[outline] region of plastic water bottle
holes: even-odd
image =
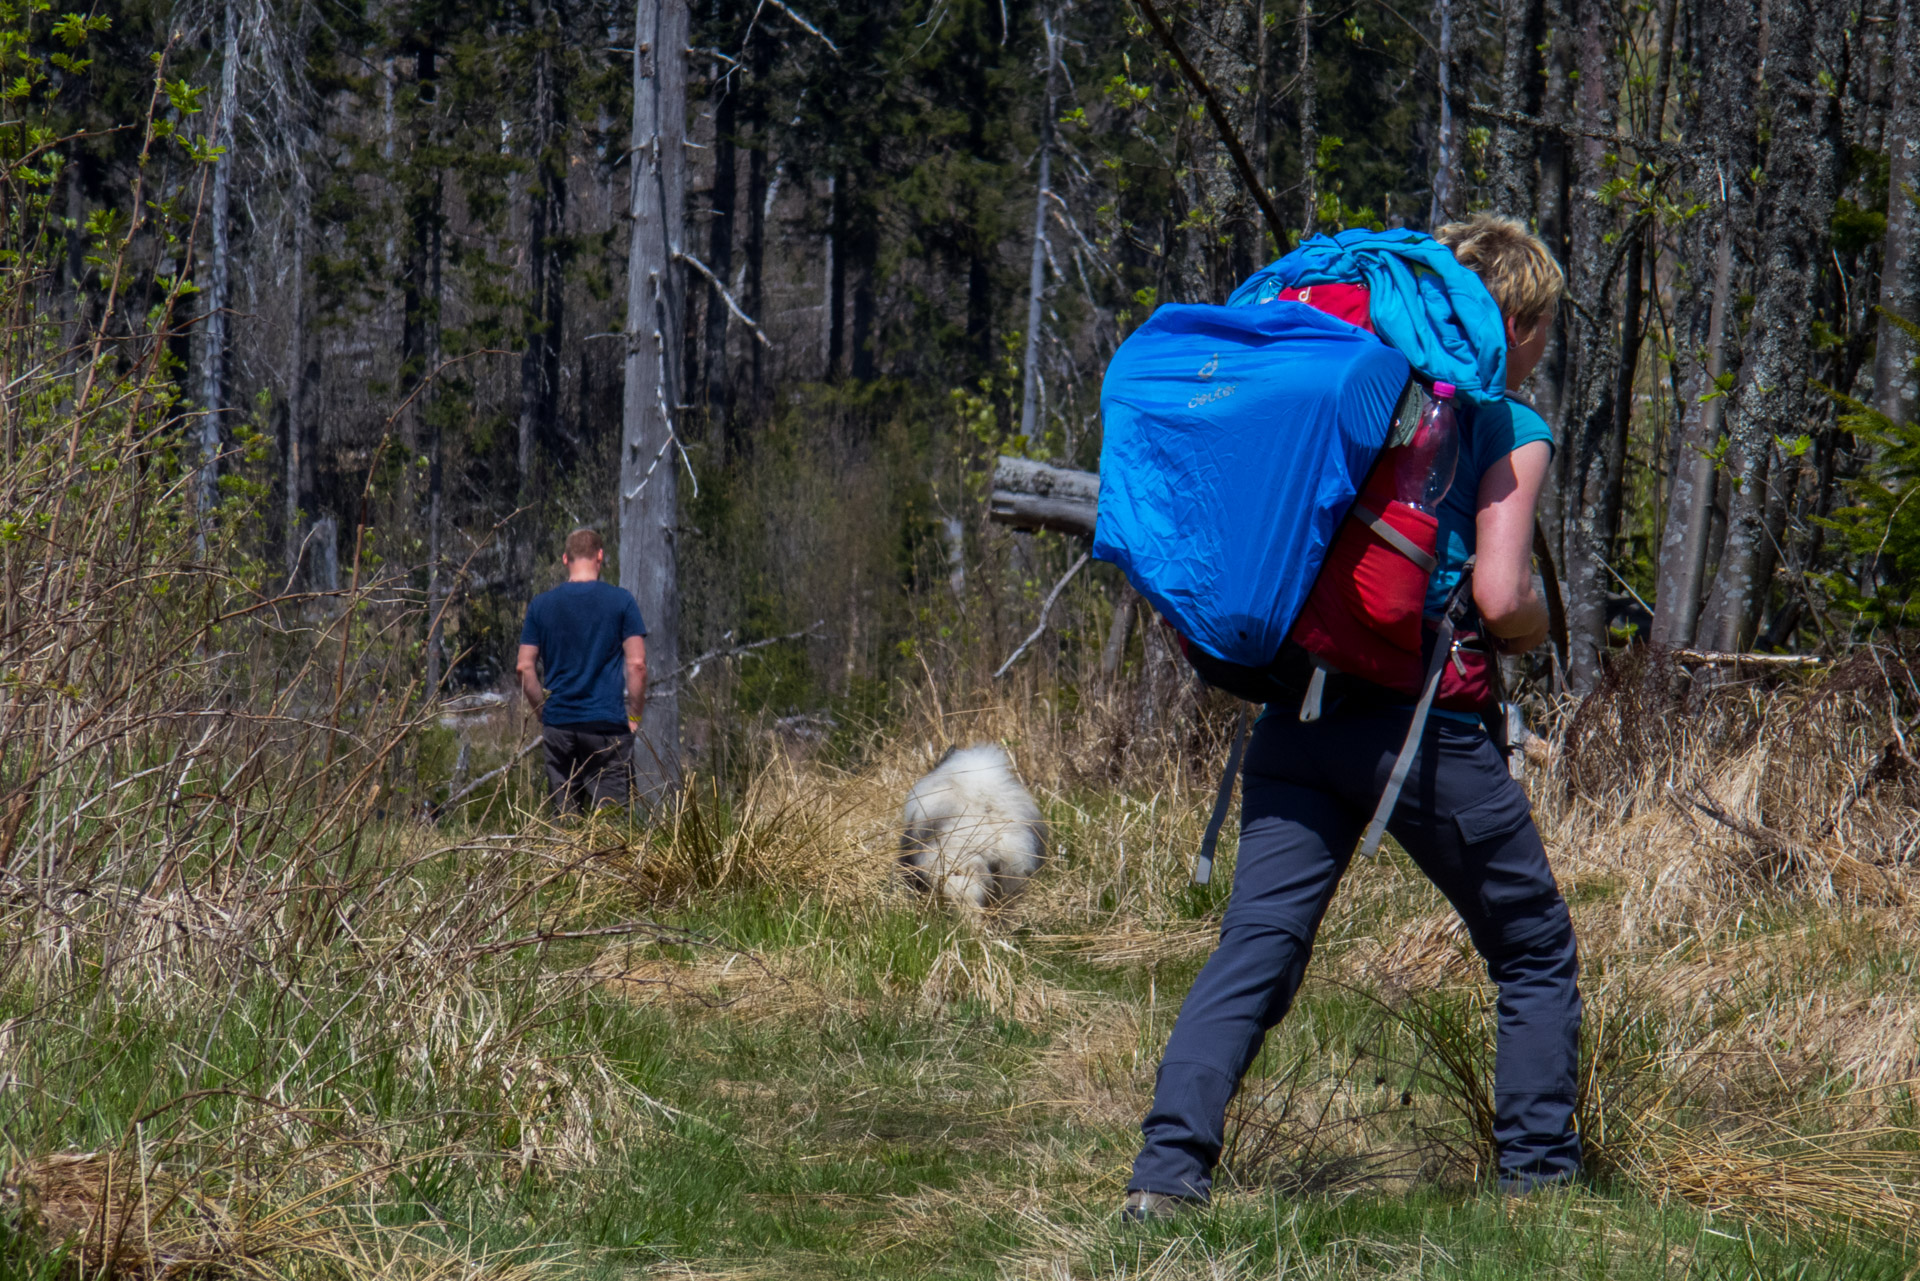
[[[1456,389],[1451,383],[1436,382],[1410,439],[1395,451],[1395,499],[1433,514],[1451,487],[1458,461],[1459,441],[1454,397]]]

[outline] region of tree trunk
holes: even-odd
[[[682,399],[673,383],[681,367],[683,300],[677,254],[684,231],[686,80],[684,54],[690,30],[686,0],[636,0],[633,69],[632,184],[620,505],[620,582],[635,595],[647,625],[650,691],[636,748],[636,775],[642,796],[654,802],[679,785],[680,755],[677,680],[679,608],[676,555],[678,458],[672,412]]]
[[[1696,43],[1704,73],[1685,133],[1697,142],[1711,141],[1711,154],[1695,162],[1687,181],[1691,194],[1705,206],[1684,229],[1684,249],[1694,282],[1683,307],[1675,359],[1684,366],[1680,381],[1681,419],[1659,552],[1652,640],[1677,649],[1694,642],[1710,550],[1717,476],[1714,455],[1721,433],[1728,396],[1718,387],[1730,364],[1732,302],[1737,298],[1737,248],[1754,210],[1745,185],[1759,158],[1752,103],[1758,56],[1758,12],[1755,0],[1731,0],[1703,8]]]
[[[1539,519],[1555,562],[1565,564],[1564,539],[1567,447],[1567,394],[1568,338],[1576,318],[1570,306],[1560,306],[1540,363],[1530,383],[1533,406],[1552,427],[1562,446],[1556,450],[1553,467],[1540,499]],[[1568,147],[1562,134],[1550,132],[1540,141],[1540,178],[1535,210],[1541,237],[1561,264],[1568,263],[1567,234],[1569,204]],[[1565,123],[1569,120],[1571,91],[1568,16],[1562,0],[1546,0],[1544,19],[1552,32],[1542,84],[1541,115],[1550,122]]]
[[[1574,149],[1579,159],[1578,187],[1570,216],[1569,291],[1578,305],[1578,319],[1569,325],[1571,380],[1566,441],[1564,570],[1570,647],[1568,679],[1576,690],[1590,689],[1599,674],[1599,657],[1605,648],[1612,533],[1617,518],[1619,478],[1611,464],[1624,443],[1616,441],[1621,416],[1616,410],[1615,325],[1619,314],[1613,286],[1619,258],[1609,241],[1617,219],[1601,204],[1600,189],[1610,176],[1607,145],[1594,136],[1613,133],[1613,49],[1596,5],[1580,5],[1575,37],[1578,65],[1576,120],[1587,135]]]
[[[1219,131],[1204,119],[1195,125],[1194,175],[1199,193],[1193,236],[1199,241],[1202,279],[1194,282],[1208,300],[1222,303],[1233,288],[1253,270],[1256,244],[1264,244],[1264,227]],[[1225,0],[1194,8],[1191,20],[1202,29],[1183,45],[1225,109],[1236,135],[1244,139],[1251,131],[1253,112],[1247,88],[1253,83],[1253,55],[1256,44],[1252,27],[1253,5],[1246,0]]]
[[[551,436],[558,387],[565,272],[557,244],[564,233],[567,157],[559,136],[562,97],[552,48],[559,35],[550,29],[550,13],[543,0],[535,0],[532,13],[536,45],[533,65],[531,137],[526,150],[532,166],[527,239],[528,282],[524,342],[520,372],[520,402],[517,429],[519,504],[531,502],[533,473],[540,445]]]
[[[1728,455],[1732,484],[1725,545],[1698,632],[1700,645],[1733,652],[1751,641],[1770,586],[1765,577],[1769,481],[1775,437],[1794,438],[1802,432],[1810,405],[1807,377],[1813,358],[1810,344],[1815,280],[1824,257],[1840,162],[1838,101],[1816,78],[1821,69],[1838,66],[1845,12],[1819,0],[1774,0],[1768,7],[1770,137],[1764,171],[1768,198],[1762,200],[1761,252],[1749,347],[1736,390]]]
[[[1031,249],[1020,434],[1030,443],[1038,426],[1040,334],[1046,266],[1046,223],[1051,196],[1051,156],[1056,106],[1059,48],[1052,14],[1042,19],[1046,46],[1046,72],[1038,160],[1038,179]]]
[[[1318,198],[1317,183],[1317,94],[1312,59],[1312,0],[1300,0],[1296,26],[1297,56],[1296,74],[1300,85],[1300,125],[1303,196],[1302,236],[1312,235],[1316,231]]]
[[[1920,180],[1920,12],[1920,0],[1898,0],[1894,34],[1892,103],[1886,122],[1885,141],[1890,160],[1887,218],[1878,302],[1882,310],[1912,321],[1920,319],[1920,214],[1916,210],[1916,180]],[[1883,315],[1878,321],[1873,373],[1873,408],[1900,424],[1913,418],[1920,387],[1913,369],[1916,352],[1913,340]]]
[[[747,313],[761,320],[765,315],[764,266],[765,224],[774,191],[767,178],[766,134],[763,129],[756,137],[748,162],[748,221],[744,283]],[[751,354],[751,397],[756,411],[763,402],[766,374],[763,345],[755,342],[747,344]],[[734,431],[729,432],[729,445],[736,453],[741,442]]]
[[[1103,676],[1110,679],[1117,675],[1124,661],[1134,616],[1139,598],[1130,584],[1122,581],[1119,591],[1119,596],[1113,608],[1109,630],[1102,649],[1101,670]]]
[[[1436,137],[1436,164],[1433,178],[1429,226],[1436,229],[1451,217],[1455,207],[1458,161],[1452,110],[1453,0],[1437,0],[1439,27],[1436,51],[1439,92],[1439,116]]]
[[[842,244],[845,232],[845,212],[841,178],[836,172],[828,180],[828,221],[825,250],[827,291],[824,321],[825,379],[837,379],[842,372],[844,351],[843,343],[845,302],[846,255]]]
[[[728,281],[732,275],[736,197],[736,151],[734,137],[737,128],[738,98],[730,77],[715,76],[719,99],[715,115],[714,170],[710,199],[708,265],[717,281]],[[730,386],[727,342],[730,314],[717,285],[710,284],[707,291],[704,353],[706,396],[709,430],[725,428],[730,412]]]
[[[428,583],[427,688],[431,697],[441,693],[445,663],[444,617],[448,596],[444,562],[444,422],[446,407],[432,387],[423,395],[428,431]],[[433,377],[442,360],[442,238],[439,217],[440,183],[434,181],[433,216],[427,228],[427,295],[428,329],[425,347],[427,377]]]
[[[1019,530],[1048,529],[1091,539],[1095,529],[1099,488],[1099,474],[1039,463],[1028,459],[1001,455],[995,464],[989,501],[989,519]]]
[[[209,216],[211,247],[206,283],[203,290],[203,356],[199,393],[202,413],[199,425],[200,460],[196,485],[200,548],[204,552],[218,498],[219,461],[223,437],[221,416],[224,409],[228,323],[227,309],[230,286],[230,239],[231,177],[234,164],[237,76],[239,58],[238,19],[233,0],[226,0],[222,10],[221,90],[217,113],[209,132],[215,143],[226,150],[213,163],[213,188]]]
[[[853,200],[850,193],[842,199],[842,212],[847,218],[846,258],[853,280],[851,293],[850,374],[857,382],[870,380],[876,376],[875,324],[877,313],[877,282],[879,239],[878,211],[870,202]],[[869,177],[869,182],[854,184],[856,190],[865,188],[880,167],[878,156],[869,155],[862,172]]]
[[[306,431],[305,369],[306,323],[304,280],[306,238],[310,216],[310,194],[303,171],[294,176],[288,339],[286,366],[286,449],[284,455],[284,561],[290,585],[300,576],[305,529],[302,514],[308,504],[307,471],[311,462],[305,457]]]
[[[1499,106],[1506,113],[1530,113],[1539,94],[1538,48],[1544,35],[1544,0],[1503,0],[1504,31]],[[1492,210],[1511,216],[1520,216],[1532,206],[1534,135],[1510,124],[1500,124],[1495,131],[1490,179]]]

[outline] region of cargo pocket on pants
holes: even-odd
[[[1470,846],[1508,836],[1516,832],[1531,819],[1531,807],[1526,794],[1515,784],[1497,789],[1493,795],[1455,812],[1453,819],[1463,844]]]

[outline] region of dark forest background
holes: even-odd
[[[104,4],[82,17],[8,0],[6,155],[44,175],[9,231],[43,255],[27,309],[72,337],[109,315],[130,340],[167,304],[165,380],[176,434],[167,457],[203,511],[226,504],[218,554],[268,588],[328,593],[373,574],[417,607],[400,630],[429,690],[499,686],[527,599],[556,579],[559,539],[576,524],[619,530],[633,183],[636,24],[658,23],[673,5],[232,0]],[[802,632],[741,662],[658,668],[717,714],[688,721],[698,751],[736,715],[818,720],[876,711],[896,677],[988,671],[1032,628],[1041,598],[1079,549],[987,524],[986,472],[1000,451],[1096,468],[1099,377],[1114,346],[1160,301],[1216,300],[1279,251],[1201,107],[1130,3],[952,0],[899,4],[700,0],[685,17],[686,135],[672,282],[672,446],[679,653],[700,656]],[[1423,227],[1480,208],[1522,217],[1557,249],[1571,285],[1547,358],[1526,391],[1561,440],[1542,524],[1569,601],[1564,680],[1586,689],[1609,649],[1631,638],[1709,650],[1834,648],[1907,622],[1920,554],[1920,506],[1906,503],[1920,446],[1914,415],[1916,32],[1913,0],[1365,0],[1238,0],[1168,8],[1176,34],[1219,96],[1271,197],[1302,233],[1362,225]],[[1074,582],[1033,660],[1064,679],[1152,671],[1157,650],[1117,575],[1102,566]]]

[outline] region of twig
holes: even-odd
[[[479,777],[451,796],[439,808],[443,811],[447,810],[481,787],[507,772],[542,744],[543,738],[537,737],[516,752],[514,756],[505,764]]]
[[[762,0],[763,3],[771,5],[787,15],[791,20],[825,44],[830,51],[837,55],[841,52],[836,44],[817,27],[780,0]]]
[[[1821,655],[1736,653],[1687,649],[1677,649],[1670,652],[1678,662],[1702,665],[1731,665],[1744,664],[1796,668],[1816,667],[1830,663],[1830,659]]]
[[[1044,633],[1051,610],[1066,586],[1090,560],[1090,552],[1083,552],[1053,588],[1046,598],[1039,613],[1039,619],[1034,629],[992,676],[996,680],[1003,676],[1028,649]]]
[[[1273,203],[1272,198],[1261,184],[1222,106],[1213,90],[1190,61],[1152,0],[1136,0],[1156,36],[1175,60],[1182,73],[1202,100],[1241,177],[1242,182],[1262,212],[1279,248],[1285,251],[1290,228]]]
[[[564,931],[545,931],[495,943],[471,947],[464,955],[470,959],[550,942],[631,935],[637,933],[649,933],[662,940],[677,943],[687,942],[682,932],[648,921],[636,921],[624,924],[593,929]]]
[[[738,656],[775,644],[801,639],[816,634],[824,625],[824,618],[807,628],[780,636],[772,637],[737,646],[720,648],[708,652],[680,665],[662,677],[656,690],[678,680],[683,672],[689,681],[697,676],[702,666],[709,661]]]
[[[1517,112],[1504,110],[1472,100],[1464,90],[1456,90],[1450,95],[1457,106],[1475,116],[1535,132],[1555,135],[1565,140],[1590,140],[1631,147],[1644,153],[1678,160],[1689,154],[1686,148],[1661,140],[1640,138],[1629,134],[1586,129]]]
[[[759,324],[743,311],[721,281],[699,258],[683,251],[676,251],[674,257],[692,267],[707,279],[711,286],[725,302],[730,312],[748,328],[763,347],[771,350],[772,346]]]

